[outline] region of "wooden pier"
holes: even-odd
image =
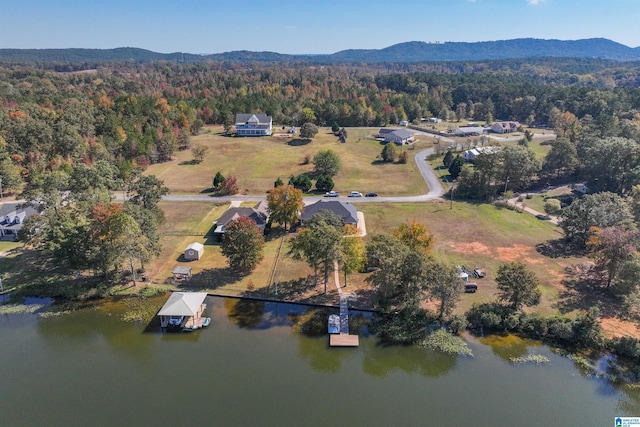
[[[340,334],[334,334],[330,335],[330,346],[335,347],[355,347],[359,346],[359,335],[349,335],[348,308],[348,295],[340,293]]]

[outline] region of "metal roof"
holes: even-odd
[[[208,293],[201,292],[174,292],[159,312],[158,315],[163,316],[191,316],[196,315]]]

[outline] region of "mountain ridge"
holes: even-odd
[[[267,51],[259,52],[244,50],[203,55],[184,52],[162,53],[134,47],[124,47],[109,49],[65,48],[67,49],[0,49],[0,61],[92,62],[129,61],[137,62],[160,61],[191,62],[277,62],[304,61],[324,63],[379,62],[421,62],[489,60],[543,57],[592,58],[626,61],[640,60],[640,46],[634,48],[603,38],[595,38],[575,40],[522,38],[505,40],[474,42],[454,42],[432,43],[417,41],[402,42],[380,49],[348,49],[329,54],[303,55],[289,54]]]

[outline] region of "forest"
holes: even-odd
[[[639,64],[587,59],[541,59],[451,63],[316,65],[298,62],[275,65],[260,63],[219,63],[179,64],[171,62],[103,63],[96,68],[62,72],[55,69],[82,68],[82,64],[47,64],[7,62],[0,64],[0,171],[3,192],[15,192],[49,212],[28,230],[45,230],[45,234],[25,236],[30,243],[44,245],[70,267],[88,266],[107,275],[122,261],[123,254],[130,254],[128,264],[143,263],[158,250],[157,222],[163,219],[155,204],[167,190],[161,181],[139,174],[148,165],[170,160],[177,150],[189,148],[191,135],[196,135],[205,124],[222,124],[232,133],[235,113],[263,112],[272,116],[276,125],[301,125],[308,122],[323,126],[384,126],[405,120],[419,124],[422,118],[437,117],[453,122],[463,118],[487,121],[516,120],[525,125],[554,128],[560,139],[543,165],[499,171],[494,164],[462,172],[459,194],[474,198],[492,198],[510,173],[513,189],[530,186],[530,176],[516,177],[517,172],[528,171],[531,176],[541,170],[549,175],[580,173],[593,178],[592,187],[624,195],[640,182],[640,157],[636,146],[640,138],[640,69]],[[127,191],[132,198],[122,211],[106,205],[110,190]],[[150,254],[126,245],[141,234],[147,240]],[[105,228],[115,226],[123,235],[105,243]],[[527,160],[526,152],[516,149],[504,151],[516,161]],[[96,236],[93,242],[81,242],[86,234]],[[613,171],[602,165],[617,165]]]
[[[80,72],[56,72],[22,64],[3,64],[0,68],[0,99],[1,175],[14,177],[5,181],[10,189],[18,189],[21,181],[29,182],[37,175],[59,168],[63,164],[91,164],[102,159],[117,167],[123,178],[137,167],[170,159],[174,151],[189,144],[189,135],[196,134],[205,123],[232,125],[235,114],[241,112],[262,112],[272,115],[276,124],[295,124],[301,121],[314,121],[316,125],[363,126],[383,126],[405,120],[416,122],[422,118],[437,117],[454,121],[461,116],[478,120],[516,120],[524,124],[555,127],[559,116],[569,121],[575,116],[577,125],[584,133],[637,139],[640,106],[639,67],[600,60],[550,60],[528,61],[519,60],[471,63],[310,66],[296,63],[282,66],[235,64],[115,63]]]

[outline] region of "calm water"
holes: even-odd
[[[613,426],[614,416],[640,415],[640,392],[582,376],[569,360],[554,354],[546,347],[514,340],[493,340],[490,346],[469,338],[475,358],[454,358],[412,347],[382,348],[371,338],[363,338],[358,349],[329,349],[327,336],[312,338],[293,332],[289,315],[306,309],[286,304],[257,304],[240,310],[235,299],[208,298],[209,311],[214,319],[207,329],[191,333],[162,334],[159,328],[121,321],[121,314],[128,308],[116,303],[44,320],[32,314],[0,315],[0,425],[59,426],[111,425],[116,426],[150,425],[283,426],[517,426]],[[528,351],[551,358],[550,366],[514,366],[504,359]]]

